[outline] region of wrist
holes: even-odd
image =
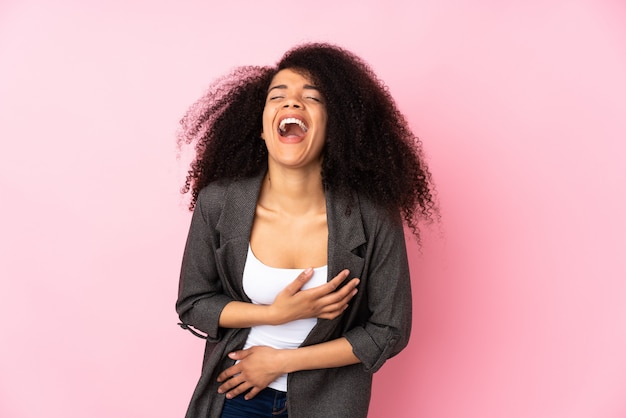
[[[278,310],[272,305],[266,305],[265,308],[265,320],[264,322],[268,325],[280,325],[284,323],[281,319],[279,314],[280,314]]]
[[[294,372],[299,370],[294,366],[294,360],[297,354],[297,348],[295,349],[282,349],[278,350],[277,357],[280,367],[282,373],[285,374]]]
[[[268,325],[282,325],[294,320],[296,319],[288,317],[284,309],[281,309],[273,304],[271,305],[266,305],[266,319]]]

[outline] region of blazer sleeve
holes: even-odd
[[[176,304],[176,310],[184,328],[192,327],[205,333],[208,340],[215,342],[221,338],[219,323],[219,318],[224,306],[233,300],[224,293],[218,270],[216,255],[217,243],[219,239],[215,227],[219,217],[224,199],[219,190],[209,186],[201,191],[198,197],[184,251],[180,276],[178,296]]]
[[[374,373],[382,366],[387,359],[399,353],[408,343],[410,335],[412,318],[412,301],[409,268],[402,222],[400,217],[378,212],[374,228],[369,231],[369,241],[366,264],[365,299],[369,316],[360,325],[349,330],[345,336],[352,345],[354,354],[360,359],[366,371]]]

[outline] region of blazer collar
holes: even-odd
[[[220,218],[217,223],[216,228],[220,235],[220,242],[223,243],[238,238],[243,238],[249,243],[250,234],[262,181],[266,171],[262,171],[259,175],[231,182],[224,197],[225,200],[224,205]]]
[[[352,251],[366,242],[365,233],[363,227],[363,223],[358,196],[353,194],[352,202],[349,201],[349,196],[341,193],[337,193],[329,189],[326,192],[326,197],[327,217],[329,233],[329,244],[334,243],[340,248],[348,251]],[[346,214],[347,206],[351,202],[350,213]]]
[[[221,237],[222,242],[228,241],[235,238],[244,238],[249,241],[250,233],[253,221],[260,189],[265,173],[265,170],[256,176],[235,181],[231,183],[225,196],[224,207],[216,227]],[[350,198],[344,194],[335,192],[330,189],[326,191],[326,204],[329,233],[329,242],[333,242],[350,252],[366,242],[358,196],[354,195],[350,215],[346,214],[346,209]]]

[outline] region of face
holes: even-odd
[[[284,167],[314,169],[318,170],[321,166],[322,150],[325,143],[327,115],[324,100],[317,88],[308,77],[290,69],[284,69],[277,73],[270,84],[263,113],[263,131],[261,135],[267,146],[269,157],[269,165],[276,164]]]

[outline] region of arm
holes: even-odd
[[[215,225],[222,209],[221,205],[224,201],[223,188],[217,187],[210,187],[202,190],[199,194],[193,214],[183,256],[179,283],[178,296],[176,303],[176,310],[182,323],[193,327],[207,334],[207,340],[215,342],[221,338],[219,323],[219,317],[222,309],[234,299],[225,293],[219,275],[215,253],[218,239],[215,235]]]
[[[292,282],[281,291],[271,305],[259,305],[250,303],[235,301],[228,303],[220,313],[219,326],[227,328],[245,328],[260,325],[278,325],[300,319],[311,318],[333,319],[340,315],[348,306],[348,302],[357,292],[358,279],[354,278],[339,290],[336,289],[348,278],[349,270],[344,270],[327,283],[307,290],[300,290],[312,277],[313,270],[310,268],[305,270]]]
[[[399,213],[394,216],[379,212],[374,213],[364,210],[364,218],[368,218],[371,228],[368,235],[373,242],[367,247],[366,261],[366,270],[362,279],[361,292],[367,296],[366,305],[369,313],[366,319],[343,334],[353,347],[355,355],[361,360],[365,371],[372,373],[378,371],[385,361],[399,353],[408,343],[410,335],[412,319],[412,301],[410,277],[403,225]]]

